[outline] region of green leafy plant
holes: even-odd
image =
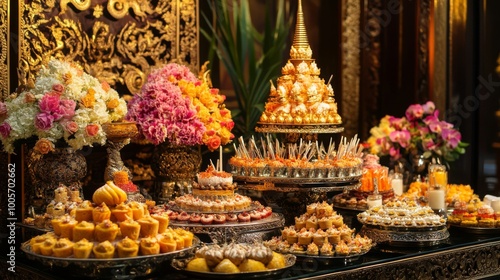
[[[267,1],[266,6],[264,31],[260,32],[253,25],[250,13],[249,1],[237,1],[215,0],[209,2],[213,14],[214,22],[210,21],[207,15],[203,14],[208,26],[208,30],[201,30],[202,34],[211,42],[211,49],[217,56],[222,63],[230,77],[238,104],[238,108],[232,110],[232,115],[235,122],[235,135],[247,137],[253,133],[256,125],[264,109],[264,105],[269,93],[270,81],[277,78],[285,61],[284,52],[286,50],[290,27],[293,20],[292,16],[285,15],[285,5],[284,0],[274,1]],[[270,11],[272,10],[270,5],[276,5],[276,16],[271,15]],[[208,56],[214,57],[213,53]]]

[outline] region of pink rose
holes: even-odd
[[[64,118],[69,118],[73,117],[75,113],[76,103],[74,100],[70,100],[66,99],[64,100],[60,100],[60,104],[59,111]]]
[[[7,114],[7,107],[5,103],[4,102],[0,102],[0,116],[3,116]]]
[[[5,138],[9,137],[11,129],[11,126],[6,122],[5,122],[0,125],[0,135],[4,138]]]
[[[64,86],[61,84],[55,84],[52,86],[52,90],[60,94],[63,93],[64,89]]]
[[[58,95],[52,94],[45,94],[40,101],[39,106],[40,110],[45,113],[53,115],[54,120],[59,120],[62,116],[60,108],[60,99]]]
[[[72,134],[78,131],[79,127],[77,123],[73,121],[67,121],[62,123],[63,127],[68,133]]]
[[[85,129],[87,134],[88,135],[92,137],[96,135],[99,131],[99,126],[96,124],[91,124],[87,125]]]
[[[43,130],[47,130],[51,128],[53,124],[54,118],[51,114],[43,112],[40,112],[35,118],[35,127],[38,129]]]

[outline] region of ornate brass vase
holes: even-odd
[[[192,183],[200,169],[202,158],[200,148],[199,146],[176,146],[166,142],[156,146],[156,148],[152,158],[152,168],[156,176],[158,181],[156,185],[156,199],[160,202],[166,202],[179,195],[191,192]]]
[[[30,165],[33,169],[33,174],[36,180],[35,185],[36,193],[42,194],[46,205],[54,198],[54,190],[61,184],[71,188],[81,190],[81,180],[86,176],[87,170],[87,163],[85,157],[80,152],[68,147],[57,148],[53,151],[41,156]]]

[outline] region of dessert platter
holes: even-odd
[[[200,172],[197,176],[197,182],[193,183],[193,190],[191,194],[187,194],[176,198],[165,205],[157,206],[152,209],[152,213],[166,215],[170,218],[170,226],[184,228],[196,233],[208,233],[213,240],[221,240],[221,237],[233,239],[242,233],[249,231],[270,230],[284,226],[284,219],[281,214],[273,212],[271,207],[265,207],[256,201],[252,201],[249,197],[235,193],[237,184],[233,182],[233,177],[231,173],[218,170],[211,164],[205,172]]]
[[[250,244],[244,243],[231,243],[220,246],[216,244],[205,245],[198,249],[193,256],[186,258],[177,258],[172,261],[172,266],[178,270],[195,277],[206,278],[231,279],[250,278],[263,278],[280,275],[295,264],[296,257],[290,254],[284,254],[278,253],[259,243]]]
[[[343,217],[333,210],[333,206],[325,202],[309,204],[305,213],[295,218],[295,224],[283,229],[280,236],[275,236],[263,243],[275,252],[292,254],[298,257],[313,258],[323,262],[329,262],[333,260],[341,260],[344,262],[349,262],[357,260],[361,256],[365,254],[375,245],[370,238],[364,237],[355,234],[355,230],[348,227],[343,221]]]
[[[105,270],[110,270],[114,273],[128,274],[136,276],[149,274],[159,263],[187,253],[194,249],[199,243],[199,239],[192,233],[183,229],[174,229],[169,226],[169,219],[168,215],[156,213],[150,213],[148,204],[135,201],[127,201],[127,194],[110,180],[105,185],[97,189],[94,193],[91,201],[87,200],[83,201],[69,213],[52,217],[50,221],[53,231],[36,236],[22,244],[21,248],[29,258],[51,267],[55,266],[65,268],[70,268],[71,273],[89,276],[99,276]]]
[[[357,215],[358,221],[364,224],[359,233],[364,234],[378,244],[386,244],[392,246],[416,246],[421,247],[438,245],[444,242],[448,239],[449,235],[446,224],[446,219],[437,215],[429,206],[421,206],[413,201],[392,201],[380,206],[375,206]]]
[[[491,206],[484,203],[478,199],[473,199],[467,203],[463,202],[456,202],[452,211],[448,216],[447,222],[451,230],[459,231],[465,233],[481,236],[492,235],[496,235],[500,234],[500,213],[495,213]]]
[[[382,196],[382,203],[384,204],[394,199],[394,192],[389,181],[388,168],[379,164],[379,160],[377,156],[369,154],[367,154],[363,160],[362,174],[360,184],[356,186],[344,189],[342,193],[334,196],[332,200],[335,208],[346,210],[363,211],[368,210],[367,201],[367,197],[375,193],[375,184],[377,184],[377,193]]]
[[[288,144],[280,143],[276,138],[273,142],[268,134],[266,140],[261,139],[259,145],[252,137],[246,145],[241,138],[239,147],[234,146],[236,153],[229,161],[234,180],[255,183],[295,184],[299,185],[340,184],[358,182],[362,174],[362,154],[358,144],[359,140],[355,137],[348,142],[343,137],[337,150],[331,140],[327,148],[321,143],[301,140],[298,144]]]

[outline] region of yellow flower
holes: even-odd
[[[95,90],[91,88],[89,90],[88,88],[87,94],[83,97],[81,101],[83,106],[87,108],[90,108],[94,106],[95,102]]]
[[[110,100],[106,103],[106,105],[108,109],[112,109],[116,108],[119,104],[119,100],[115,98]]]
[[[65,84],[70,84],[72,81],[72,74],[70,72],[66,72],[68,73],[63,74],[62,78]]]

